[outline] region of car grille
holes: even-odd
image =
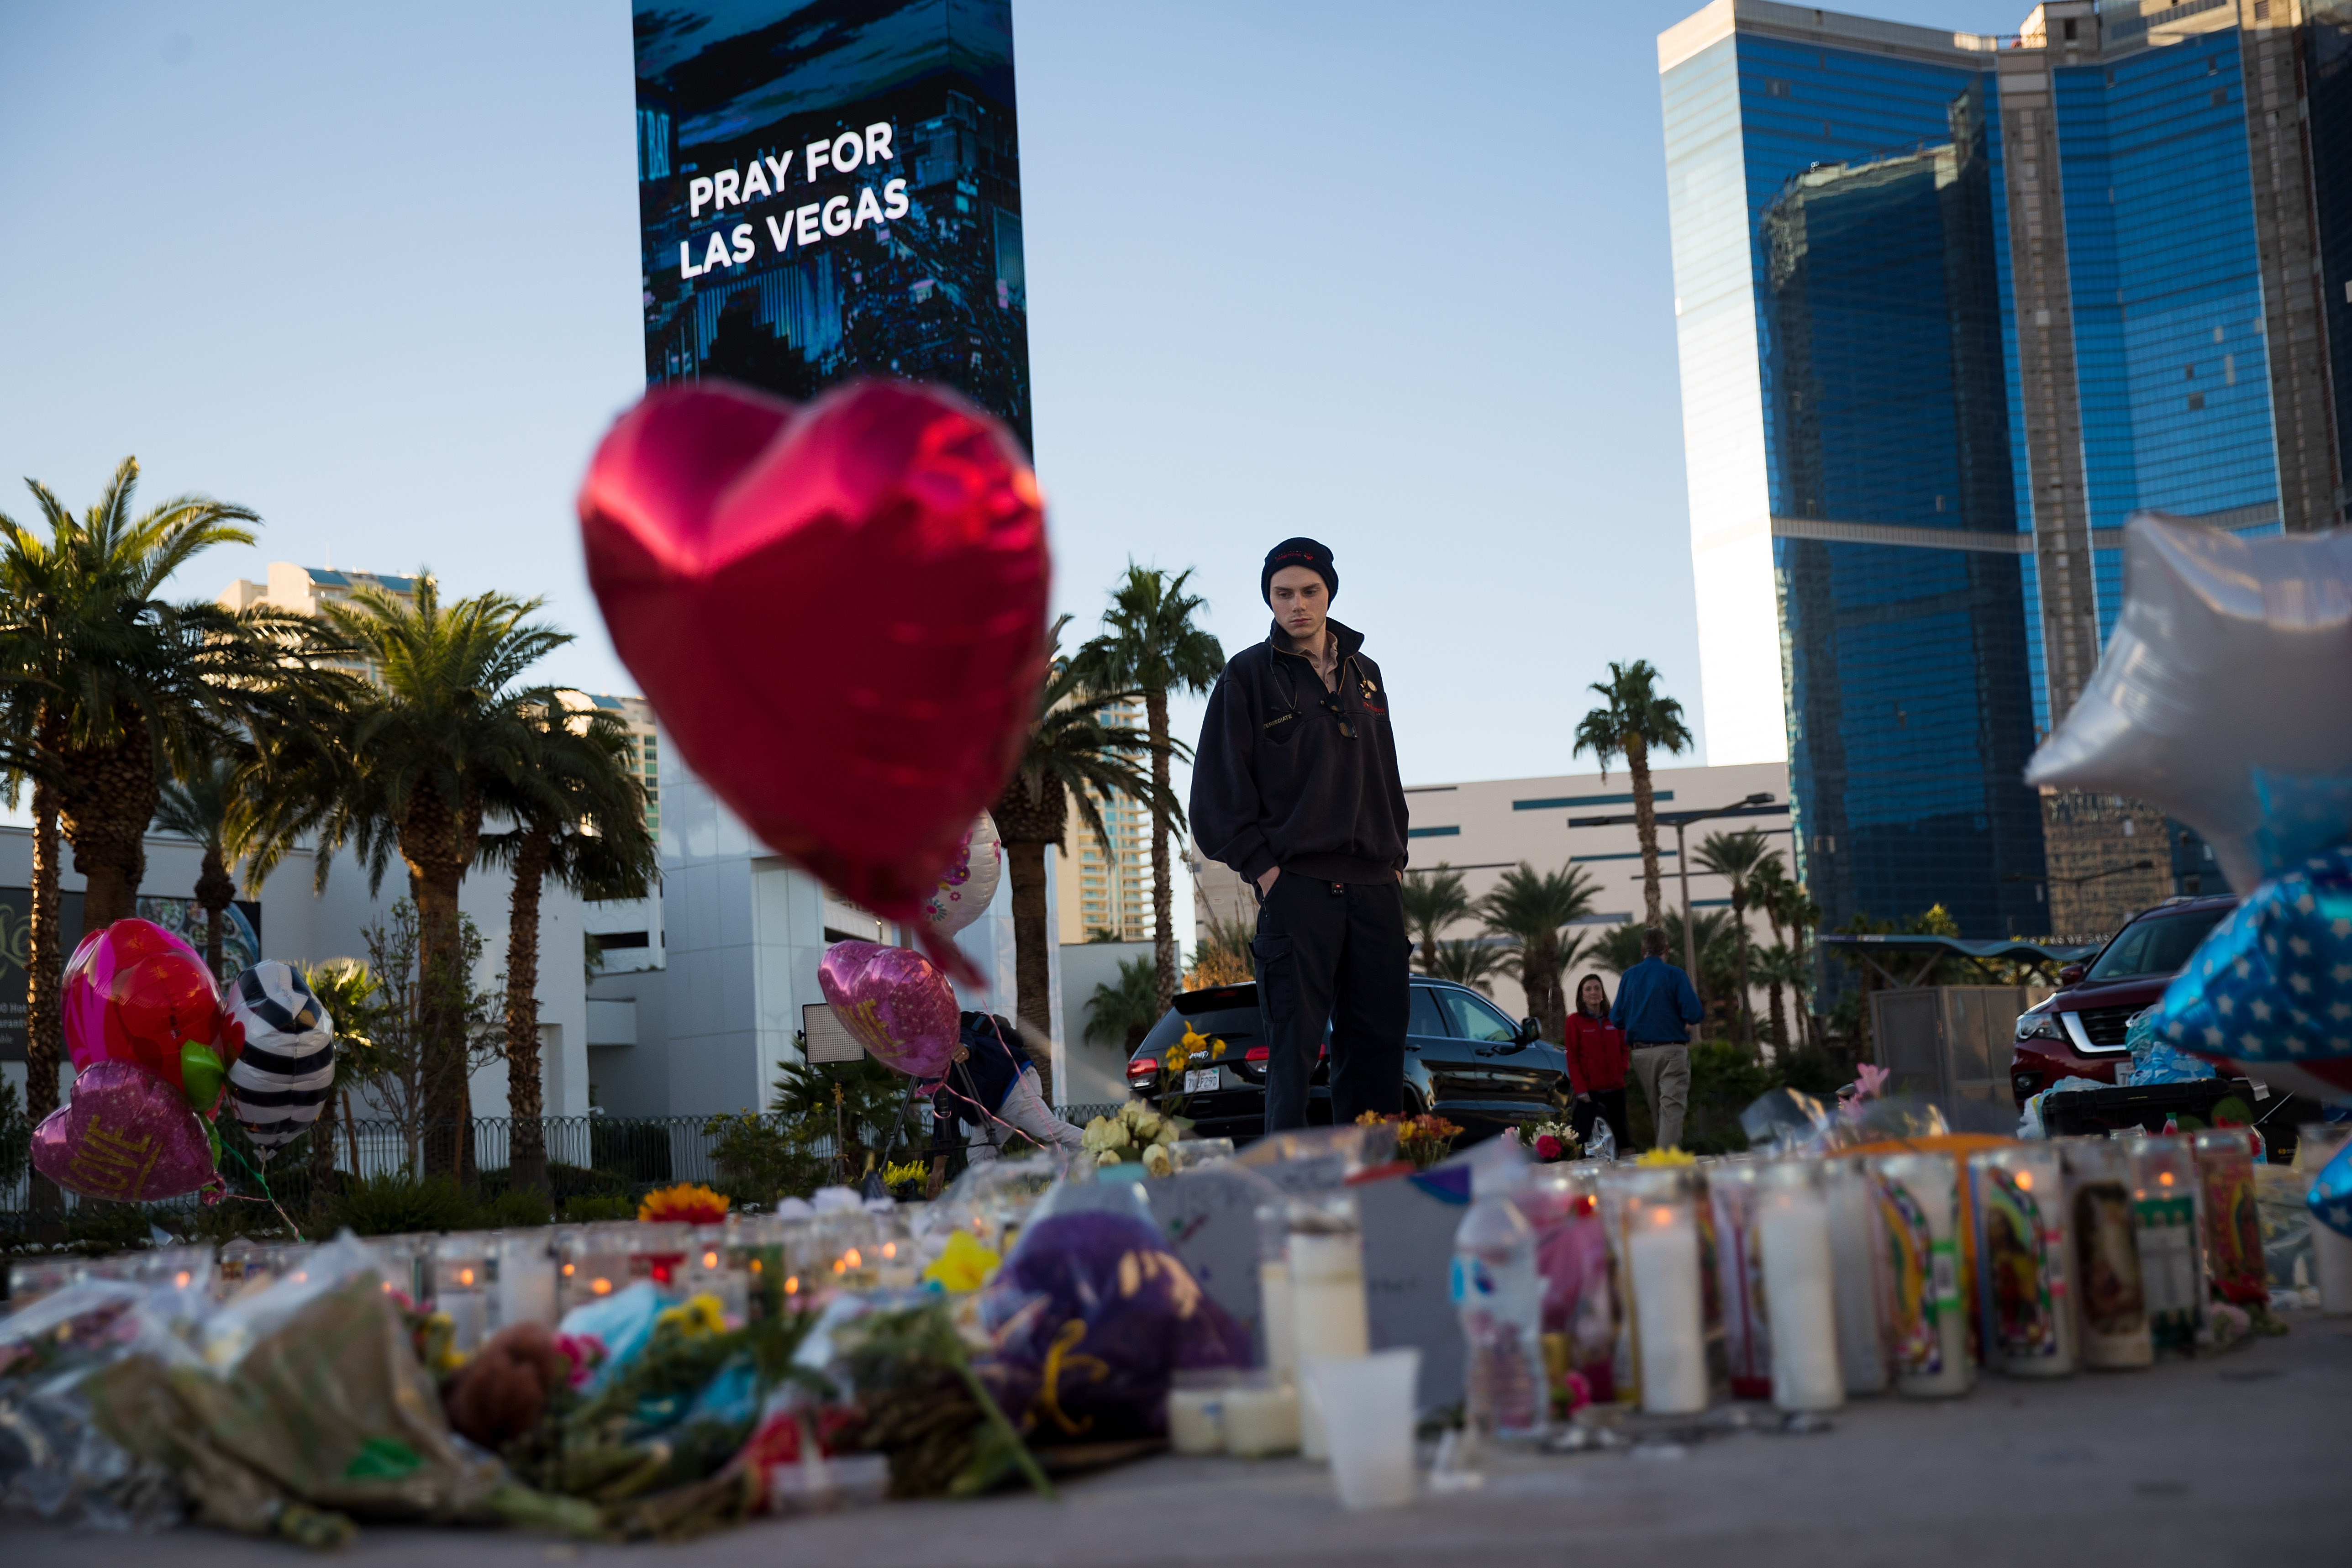
[[[2128,1018],[2139,1009],[2124,1006],[2081,1011],[2078,1016],[2086,1037],[2094,1046],[2108,1048],[2121,1047],[2126,1044]]]

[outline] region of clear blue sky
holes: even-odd
[[[1059,603],[1090,627],[1126,559],[1196,567],[1229,650],[1265,634],[1256,563],[1276,538],[1309,531],[1335,548],[1343,584],[1336,607],[1387,668],[1409,782],[1577,772],[1568,735],[1606,660],[1649,658],[1699,719],[1654,40],[1693,1],[1430,5],[1013,0],[1039,468],[1052,503]],[[570,502],[593,440],[642,389],[628,6],[621,0],[340,5],[121,2],[8,5],[0,26],[0,510],[26,517],[25,474],[86,506],[123,453],[141,457],[149,499],[195,489],[254,506],[267,521],[257,549],[209,554],[178,587],[205,596],[275,559],[400,572],[428,563],[450,591],[535,593],[579,639],[551,674],[592,689],[629,689],[587,595]],[[1978,31],[2013,31],[2026,2],[1870,0],[1868,15]]]

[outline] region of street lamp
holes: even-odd
[[[1775,797],[1769,792],[1757,792],[1727,805],[1701,810],[1652,813],[1654,822],[1672,826],[1675,832],[1685,952],[1685,967],[1696,990],[1700,983],[1696,966],[1689,893],[1685,836],[1686,826],[1699,821],[1725,816],[1759,814],[1758,809],[1774,805]],[[1636,813],[1601,816],[1568,818],[1569,828],[1622,825],[1639,822]]]

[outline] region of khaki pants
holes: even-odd
[[[1678,1148],[1687,1104],[1690,1081],[1689,1050],[1686,1045],[1646,1045],[1631,1048],[1631,1066],[1654,1116],[1654,1148]]]

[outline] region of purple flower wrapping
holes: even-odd
[[[1164,1433],[1166,1394],[1175,1370],[1248,1366],[1252,1352],[1247,1331],[1206,1294],[1151,1224],[1129,1215],[1082,1211],[1050,1217],[1033,1226],[980,1299],[981,1320],[994,1342],[980,1363],[1000,1402],[1034,1440],[1104,1441]]]

